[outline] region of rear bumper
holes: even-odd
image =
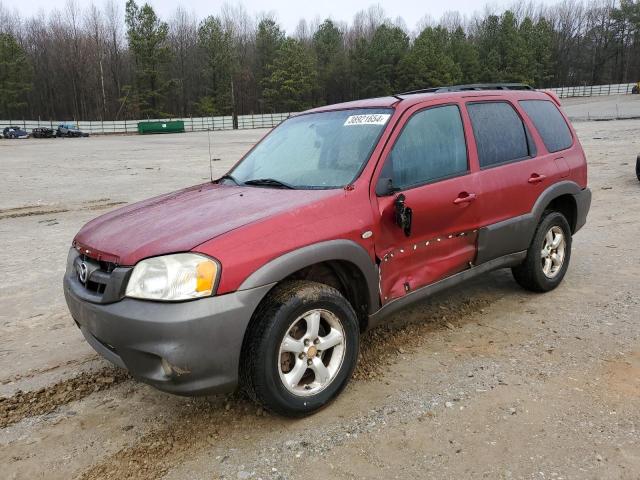
[[[573,195],[576,202],[576,222],[573,234],[581,229],[585,225],[587,216],[590,208],[592,195],[590,188],[585,188],[579,193]]]
[[[64,278],[64,294],[71,314],[89,344],[100,354],[113,363],[128,370],[136,378],[166,392],[185,395],[197,395],[231,391],[237,386],[240,355],[245,332],[254,310],[272,285],[268,285],[225,295],[177,303],[155,302],[125,298],[115,303],[99,304],[82,299],[81,294],[82,285],[73,271],[67,271]]]

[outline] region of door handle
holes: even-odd
[[[471,203],[471,202],[475,201],[477,195],[473,193],[461,192],[459,195],[453,202],[455,204]]]
[[[542,174],[532,173],[529,179],[528,178],[528,183],[532,184],[536,184],[541,182],[545,180],[546,179],[546,175]]]

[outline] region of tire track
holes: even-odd
[[[90,200],[85,202],[79,207],[64,206],[56,207],[51,206],[47,208],[43,205],[31,205],[6,209],[0,209],[0,220],[26,217],[33,216],[38,216],[69,212],[70,211],[81,211],[86,210],[93,211],[105,209],[126,204],[129,202],[121,201],[111,201],[107,197],[106,199]]]
[[[56,365],[39,369],[35,369],[23,374],[15,374],[4,378],[0,378],[0,386],[41,375],[61,368],[67,368],[71,366],[79,366],[99,359],[100,358],[97,354],[93,354],[81,359],[72,359]]]
[[[72,378],[64,380],[56,384],[33,391],[27,392],[18,391],[12,397],[0,397],[0,428],[4,428],[25,418],[49,413],[61,406],[76,400],[80,400],[95,392],[107,389],[130,378],[129,374],[125,370],[109,367],[99,371],[89,372],[84,372]]]

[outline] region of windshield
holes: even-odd
[[[264,186],[281,186],[285,185],[289,188],[340,188],[352,182],[357,176],[368,159],[392,113],[392,109],[353,109],[349,110],[322,112],[302,115],[288,119],[275,129],[248,154],[230,173],[236,182]]]

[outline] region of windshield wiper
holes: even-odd
[[[291,189],[295,189],[295,187],[289,184],[276,179],[268,178],[263,178],[261,179],[254,179],[248,180],[244,182],[245,185],[268,186],[282,188]]]
[[[222,180],[226,180],[227,179],[232,181],[237,185],[241,185],[241,182],[234,177],[233,175],[229,174],[224,174],[224,175],[220,177],[217,181],[218,183]]]

